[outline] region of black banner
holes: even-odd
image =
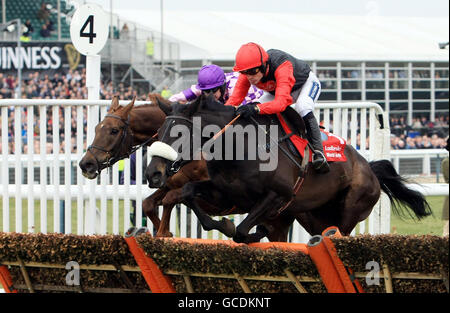
[[[24,74],[29,72],[42,71],[51,73],[56,72],[72,70],[79,70],[86,67],[86,57],[78,52],[71,42],[22,42],[20,50],[21,54],[21,67]],[[0,71],[4,73],[16,73],[19,65],[19,58],[17,42],[0,42]]]

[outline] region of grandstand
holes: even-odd
[[[181,50],[181,75],[187,79],[172,87],[180,90],[195,81],[197,69],[204,64],[214,63],[229,71],[233,66],[235,53],[242,43],[251,41],[258,42],[266,49],[275,48],[283,50],[308,62],[317,73],[323,88],[319,101],[374,101],[380,104],[385,110],[398,117],[403,115],[410,125],[414,118],[425,116],[433,122],[442,115],[448,116],[448,100],[449,56],[448,49],[439,49],[439,43],[449,41],[449,19],[444,18],[326,15],[309,15],[294,13],[276,13],[249,11],[213,11],[206,9],[192,11],[171,10],[165,12],[165,33],[180,40]],[[159,29],[159,11],[126,9],[118,13],[125,18],[132,18],[137,22],[150,28]],[[263,21],[265,28],[259,29],[257,25]]]
[[[168,37],[164,41],[164,64],[161,60],[160,54],[161,36],[155,32],[129,21],[122,19],[116,15],[111,14],[112,23],[109,41],[100,53],[102,57],[102,74],[105,82],[113,81],[114,86],[118,86],[120,83],[140,89],[140,93],[155,90],[162,90],[164,86],[171,85],[177,76],[179,63],[179,48],[176,41]],[[58,42],[63,43],[70,42],[70,24],[71,18],[76,8],[77,2],[66,0],[48,0],[44,1],[28,0],[16,0],[12,1],[5,1],[5,11],[0,4],[0,14],[3,23],[13,20],[20,19],[22,26],[28,19],[33,27],[33,31],[27,42],[33,43],[42,42]],[[39,19],[38,13],[43,2],[48,13],[48,19],[53,22],[53,30],[48,37],[41,36],[40,30],[45,21]],[[13,46],[17,40],[16,31],[10,33],[4,32],[2,38],[0,35],[0,42],[10,41]],[[146,42],[148,38],[153,38],[155,55],[150,59],[146,54]],[[129,30],[126,34],[121,31],[125,25],[129,26]]]
[[[39,30],[43,23],[43,22],[38,19],[37,14],[41,6],[41,1],[19,0],[12,1],[6,1],[6,21],[19,18],[23,24],[29,19],[34,28],[31,38],[33,40],[59,40],[57,31],[53,33],[47,38],[42,38],[39,33]],[[65,0],[60,0],[61,32],[60,39],[70,39],[70,25],[66,21],[66,17],[73,11],[73,7]],[[58,0],[46,0],[45,2],[49,11],[49,19],[55,23],[55,29],[57,26],[58,17],[57,4]],[[0,15],[2,15],[2,9],[0,6]]]

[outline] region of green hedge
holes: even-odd
[[[127,244],[121,236],[84,236],[57,234],[0,233],[0,264],[6,261],[17,262],[18,257],[25,263],[33,262],[58,264],[64,266],[71,261],[75,261],[80,265],[90,265],[115,264],[133,266],[137,266],[133,256],[129,251]],[[116,271],[80,270],[80,279],[82,288],[128,288],[126,284]],[[66,276],[70,270],[32,267],[25,267],[33,285],[66,286]],[[140,272],[127,272],[126,274],[137,290],[149,290]],[[14,283],[25,285],[24,279],[19,267],[11,266],[10,271]]]
[[[232,275],[237,272],[240,276],[286,276],[283,270],[288,269],[295,275],[307,276],[320,279],[316,268],[309,257],[301,252],[285,251],[278,249],[271,249],[263,250],[244,245],[235,247],[223,244],[193,244],[181,242],[174,242],[162,239],[156,239],[147,234],[137,236],[137,241],[143,249],[158,265],[164,272],[173,271],[184,273],[204,273]],[[217,292],[221,293],[232,292],[242,292],[242,288],[235,279],[212,278],[206,279],[201,277],[192,279],[193,288],[195,292]],[[297,292],[293,284],[289,282],[264,282],[253,280],[247,280],[246,282],[252,292]],[[327,292],[322,282],[315,283],[302,283],[309,292]],[[176,278],[175,285],[177,292],[186,292],[184,280]]]
[[[361,236],[347,237],[332,240],[336,248],[338,255],[345,265],[351,268],[356,272],[369,272],[365,265],[372,260],[379,264],[381,270],[382,264],[386,264],[392,274],[399,273],[414,273],[444,275],[448,278],[449,268],[449,237],[443,237],[427,235],[423,236],[381,235],[374,236],[366,235]],[[444,282],[440,280],[416,279],[397,279],[393,278],[393,292],[398,293],[423,292],[431,293],[438,292],[447,292]],[[365,283],[365,279],[360,279],[366,291],[371,292],[384,292],[385,289],[384,280],[380,278],[380,286],[372,285],[368,287]]]
[[[264,276],[286,277],[285,269],[291,271],[294,275],[320,279],[319,275],[309,256],[297,251],[286,251],[278,249],[263,250],[243,245],[233,247],[223,244],[196,244],[153,238],[147,233],[136,238],[139,244],[164,272],[189,274],[198,273],[217,275]],[[418,273],[439,275],[443,273],[448,277],[449,257],[449,237],[384,235],[374,236],[364,235],[360,236],[332,239],[341,261],[355,272],[367,273],[366,264],[371,261],[386,264],[393,275],[397,273]],[[68,262],[75,261],[82,265],[95,265],[116,264],[136,267],[137,265],[123,237],[110,235],[102,236],[85,236],[53,234],[0,233],[0,262],[16,262],[19,256],[25,263],[34,262],[64,265]],[[129,288],[121,277],[116,271],[85,270],[81,269],[81,284],[83,289],[94,288]],[[237,279],[197,277],[190,276],[194,292],[243,292]],[[393,288],[395,293],[424,292],[448,292],[443,281],[426,279],[418,280],[393,278]],[[42,285],[65,286],[66,269],[58,269],[26,267],[33,285]],[[289,282],[246,280],[248,286],[252,292],[297,292],[295,286]],[[148,287],[140,272],[126,272],[136,291],[148,291]],[[364,277],[359,279],[366,292],[385,292],[384,280],[381,276],[379,285],[367,285]],[[301,282],[308,292],[326,292],[324,285],[319,282]],[[187,292],[184,279],[181,275],[170,274],[177,292]],[[14,283],[25,284],[19,266],[11,266],[10,270]]]

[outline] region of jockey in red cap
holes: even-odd
[[[307,63],[294,57],[287,53],[280,50],[271,49],[266,52],[261,46],[255,43],[248,43],[241,46],[236,55],[235,66],[233,70],[241,73],[232,94],[226,103],[227,105],[240,106],[236,113],[246,117],[257,114],[273,114],[282,112],[289,106],[293,107],[301,116],[304,120],[309,140],[314,149],[313,166],[318,172],[325,173],[329,171],[329,166],[324,155],[320,131],[317,121],[313,113],[313,109],[321,91],[321,86],[320,82]],[[253,85],[265,91],[263,96],[259,100],[261,104],[254,104],[240,105],[248,91]]]

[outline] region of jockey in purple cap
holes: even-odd
[[[238,72],[224,73],[221,67],[212,64],[203,66],[198,73],[198,83],[185,90],[170,97],[168,101],[183,103],[194,100],[203,92],[208,93],[212,91],[218,101],[225,103],[233,92],[234,87],[240,74]],[[257,102],[264,92],[253,85],[248,92],[242,103],[244,104]]]

